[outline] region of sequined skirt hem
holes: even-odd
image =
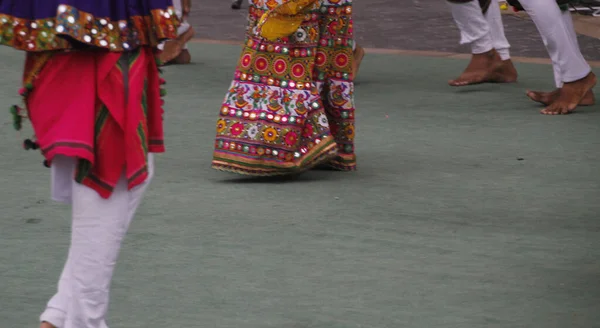
[[[287,165],[274,163],[272,164],[263,164],[250,161],[246,159],[233,157],[225,158],[216,153],[212,162],[212,168],[221,171],[252,176],[271,176],[294,175],[302,173],[322,164],[331,165],[338,153],[337,146],[335,143],[330,143],[325,147],[316,151],[312,154],[308,154],[306,158],[301,163],[291,166],[287,163]]]
[[[6,13],[0,13],[0,44],[20,50],[32,52],[64,50],[93,47],[116,52],[127,51],[143,46],[155,46],[165,39],[173,39],[177,37],[177,28],[180,23],[172,7],[152,10],[148,16],[132,16],[127,20],[112,20],[107,17],[98,17],[66,5],[60,5],[57,10],[57,16],[33,20],[16,17]]]

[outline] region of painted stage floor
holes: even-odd
[[[294,180],[255,180],[210,170],[210,165],[217,115],[240,51],[240,46],[191,43],[194,65],[165,68],[168,90],[165,119],[168,154],[157,157],[157,174],[127,238],[113,284],[110,328],[177,327],[246,328],[466,328],[526,328],[600,327],[600,106],[585,108],[573,116],[555,117],[539,115],[540,107],[528,101],[524,89],[550,89],[553,84],[551,66],[519,63],[520,82],[512,85],[484,85],[455,89],[445,83],[462,71],[467,61],[449,58],[371,54],[365,57],[356,89],[358,171],[354,173],[311,171]],[[40,154],[21,150],[22,138],[12,129],[8,107],[19,100],[16,94],[22,66],[22,54],[0,48],[0,100],[6,111],[0,126],[0,190],[0,328],[36,327],[36,319],[54,290],[66,255],[69,237],[69,209],[49,202],[49,171],[42,166]]]

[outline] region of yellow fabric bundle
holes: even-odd
[[[271,41],[292,35],[299,27],[304,20],[305,15],[310,7],[320,0],[290,0],[263,14],[258,24],[259,31],[261,36]]]

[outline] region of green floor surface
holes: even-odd
[[[466,328],[526,328],[600,327],[600,106],[586,108],[574,115],[555,117],[538,115],[539,107],[526,99],[523,90],[552,88],[551,66],[519,64],[520,83],[509,85],[484,85],[458,89],[445,85],[467,65],[463,60],[400,56],[366,55],[357,87],[357,145],[359,171],[352,173],[310,172],[295,181],[257,181],[210,170],[210,164],[217,113],[231,79],[240,47],[192,44],[195,65],[165,68],[169,92],[165,113],[168,153],[157,158],[157,177],[128,235],[114,280],[110,318],[111,328],[173,327],[226,328]],[[7,108],[19,99],[16,95],[22,66],[22,53],[0,48],[0,100],[6,110],[0,128],[0,186],[0,328],[36,327],[36,318],[53,292],[68,248],[69,209],[49,202],[49,170],[42,167],[40,154],[22,151],[19,145],[28,132],[20,136],[12,129]]]

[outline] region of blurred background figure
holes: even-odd
[[[189,64],[191,61],[191,55],[187,48],[187,44],[194,36],[194,31],[187,18],[188,18],[191,8],[191,0],[173,0],[173,4],[177,15],[181,22],[181,24],[178,30],[178,35],[177,39],[165,41],[157,47],[162,51],[159,57],[161,62],[165,65],[176,64]]]
[[[231,3],[231,8],[234,9],[241,9],[241,7],[243,0],[233,0],[232,5]]]

